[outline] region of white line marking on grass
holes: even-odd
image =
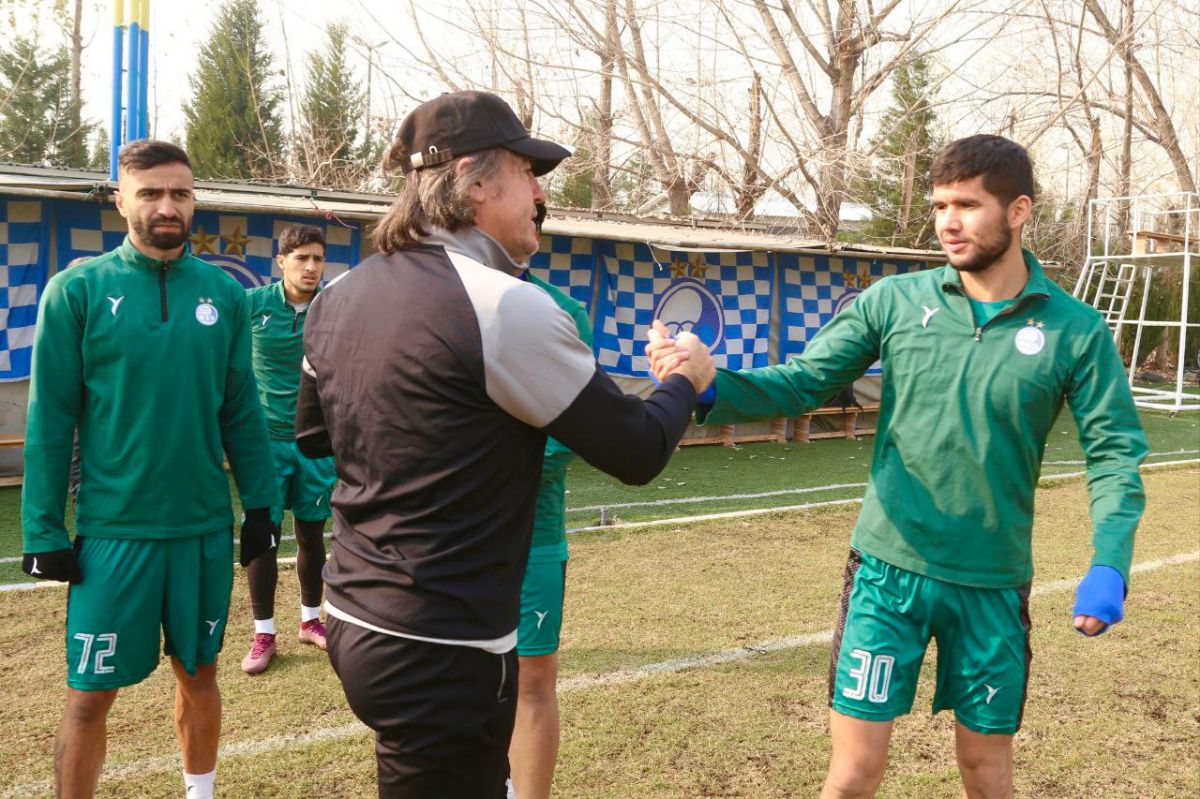
[[[565,531],[569,534],[593,531],[613,531],[654,526],[686,524],[816,508],[861,503],[863,498],[853,498],[795,505],[771,507],[646,521],[619,523],[611,525],[570,528]],[[42,588],[65,587],[65,583],[41,581],[32,583],[0,584],[0,592],[31,590]],[[1188,459],[1140,465],[1141,471],[1163,467],[1200,464],[1200,459]],[[1039,482],[1043,482],[1086,476],[1086,470],[1048,475],[1042,475]],[[0,563],[20,562],[21,558],[0,558]],[[295,557],[279,559],[278,563],[289,564],[295,563]],[[294,536],[288,536],[281,540],[294,540]],[[327,533],[325,537],[330,538],[331,534]],[[806,491],[819,489],[800,489]]]
[[[1178,455],[1200,454],[1200,450],[1192,449],[1179,449],[1174,451],[1164,452],[1154,452],[1147,455],[1148,458]],[[1063,460],[1059,461],[1044,461],[1042,466],[1065,465],[1085,465],[1087,460]]]
[[[743,661],[756,655],[812,645],[828,643],[832,640],[833,629],[765,641],[753,645],[720,651],[698,656],[686,657],[594,675],[581,675],[559,681],[557,685],[560,692],[565,692],[634,681],[657,674],[670,674],[694,668],[704,668]]]
[[[833,630],[829,629],[765,641],[751,646],[739,647],[696,656],[680,658],[593,675],[581,675],[558,681],[559,692],[573,692],[598,687],[638,681],[653,676],[740,662],[762,654],[827,643],[832,640]],[[256,741],[244,741],[227,744],[219,748],[219,761],[242,756],[257,756],[327,741],[336,741],[368,734],[369,730],[361,723],[353,722],[335,727],[318,729],[295,735],[280,735]],[[136,777],[178,769],[181,763],[178,755],[145,758],[104,767],[102,780]],[[1131,568],[1131,574],[1139,574],[1194,561],[1200,560],[1200,549],[1137,564]],[[49,781],[14,785],[0,795],[1,799],[44,795],[53,789],[53,784]],[[1074,579],[1063,579],[1035,585],[1030,596],[1039,596],[1073,589],[1079,581]]]
[[[638,507],[654,507],[667,505],[697,503],[701,502],[749,499],[798,494],[813,493],[846,488],[863,488],[868,484],[864,482],[858,482],[805,488],[774,490],[764,492],[675,498],[647,501],[590,505],[566,509],[566,513],[574,513],[606,509],[618,509]]]
[[[1149,464],[1143,463],[1140,468],[1140,471],[1164,467],[1168,467],[1190,465],[1194,465],[1200,463],[1200,459],[1187,459],[1185,460],[1179,460],[1159,462]],[[1078,477],[1087,475],[1087,471],[1075,471],[1073,472],[1059,473],[1048,475],[1042,475],[1039,482],[1057,480]]]
[[[261,740],[231,743],[221,747],[219,753],[219,759],[243,756],[256,756],[289,748],[328,741],[340,740],[371,732],[368,728],[357,722],[331,728],[324,728],[296,735],[277,736]],[[178,754],[146,758],[117,765],[105,766],[101,777],[102,781],[135,777],[181,769],[181,760]],[[44,796],[53,791],[53,782],[46,781],[41,783],[28,783],[12,787],[0,795],[0,799],[13,799]]]
[[[655,526],[689,524],[707,521],[737,518],[824,507],[862,503],[862,498],[843,499],[812,503],[735,511],[662,519],[592,526],[568,529],[567,534],[591,531],[607,531],[624,530]]]

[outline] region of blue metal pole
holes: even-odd
[[[126,141],[131,142],[140,138],[138,134],[138,110],[140,101],[138,95],[139,80],[138,76],[140,35],[138,23],[134,20],[128,27],[128,45],[126,57],[127,64],[126,79]]]
[[[137,0],[138,4],[139,38],[139,91],[138,95],[139,103],[139,138],[149,138],[148,111],[148,82],[149,60],[149,10],[150,0]]]
[[[123,140],[122,131],[122,91],[123,47],[123,0],[114,0],[115,17],[113,33],[112,90],[112,105],[110,135],[110,181],[116,181],[118,176],[118,158],[120,146]]]

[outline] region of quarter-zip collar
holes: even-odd
[[[1022,247],[1023,258],[1028,271],[1028,278],[1025,286],[1008,307],[988,320],[983,326],[976,326],[973,312],[969,306],[969,299],[964,290],[960,273],[949,264],[942,268],[942,290],[959,296],[968,301],[967,316],[976,342],[981,341],[986,328],[1012,314],[1034,300],[1047,300],[1050,295],[1050,288],[1042,267],[1034,255]]]
[[[1022,248],[1023,258],[1028,271],[1028,279],[1024,288],[1014,299],[1014,307],[1020,304],[1028,297],[1032,296],[1049,297],[1050,289],[1048,280],[1045,276],[1043,267],[1037,259],[1029,250]],[[948,263],[942,269],[942,287],[944,291],[952,291],[966,297],[962,282],[961,273]]]
[[[161,260],[149,257],[135,247],[127,234],[122,244],[117,248],[117,253],[123,262],[135,267],[151,270],[158,270],[164,268],[175,268],[188,258],[190,254],[185,246],[179,257],[172,260]]]
[[[443,247],[448,251],[463,255],[487,266],[501,271],[513,276],[519,276],[528,266],[515,262],[499,242],[476,226],[469,226],[454,232],[441,228],[433,227],[431,233],[422,242]]]
[[[295,312],[295,310],[287,299],[282,279],[271,284],[272,292],[278,306]],[[323,288],[319,282],[312,296],[308,301],[309,307]]]

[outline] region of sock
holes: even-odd
[[[276,632],[273,617],[271,618],[261,620],[257,619],[255,621],[255,634],[264,633],[274,635]]]
[[[306,606],[302,604],[301,607],[301,623],[319,619],[320,617],[320,606],[314,607]]]
[[[213,799],[213,791],[216,769],[205,774],[195,775],[184,772],[185,793],[186,799]]]
[[[515,792],[511,778],[506,780],[506,799],[516,799]]]

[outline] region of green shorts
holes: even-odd
[[[567,563],[565,559],[548,560],[537,556],[536,550],[532,550],[521,589],[517,652],[520,657],[547,655],[558,651],[562,624]]]
[[[331,514],[329,503],[336,478],[333,457],[310,459],[300,453],[295,442],[271,440],[270,444],[284,505],[272,509],[273,522],[280,523],[285,510],[291,510],[295,519],[303,521],[325,521]]]
[[[931,711],[952,709],[960,723],[979,733],[1014,734],[1020,727],[1031,659],[1028,585],[1014,588],[978,588],[945,582],[901,569],[851,549],[837,627],[834,632],[830,672],[830,704],[833,709],[850,717],[886,722],[911,711],[926,647],[931,638],[937,641],[937,681]]]
[[[191,675],[199,664],[214,663],[222,647],[233,581],[233,550],[231,530],[224,529],[218,532],[175,539],[111,539],[77,536],[75,547],[83,581],[69,588],[66,627],[67,685],[78,690],[108,690],[136,684],[152,673],[159,663],[160,628],[164,637],[163,653],[178,658]]]

